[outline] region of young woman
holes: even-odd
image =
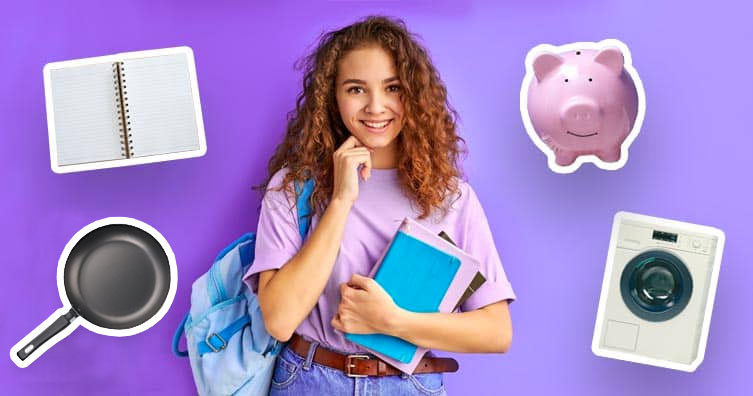
[[[473,189],[461,179],[457,163],[462,140],[456,134],[455,112],[448,103],[445,88],[426,51],[399,21],[381,17],[372,17],[324,35],[315,51],[304,60],[303,89],[289,118],[286,136],[269,163],[269,177],[264,185],[254,264],[244,279],[257,294],[268,332],[279,341],[290,341],[277,360],[270,394],[359,394],[376,390],[385,394],[444,393],[441,373],[458,369],[454,360],[426,356],[413,375],[405,375],[383,362],[345,338],[344,333],[381,333],[395,336],[425,348],[459,352],[506,352],[513,336],[507,303],[515,298],[504,272],[485,215]],[[414,313],[399,308],[377,282],[363,275],[368,274],[405,217],[412,217],[436,232],[445,231],[460,247],[480,261],[487,281],[455,313]],[[299,235],[294,184],[313,179],[315,187],[310,202],[314,212],[308,236],[303,241]]]

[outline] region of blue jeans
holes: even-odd
[[[356,395],[360,396],[371,395],[446,395],[441,373],[433,373],[409,375],[405,374],[379,377],[365,377],[353,378],[349,377],[342,371],[318,364],[312,361],[318,343],[312,342],[307,358],[301,357],[286,347],[282,350],[277,358],[269,395]]]

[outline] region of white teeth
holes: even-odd
[[[375,123],[367,121],[363,121],[364,124],[371,128],[378,129],[384,128],[390,121],[388,120],[389,121],[378,122],[380,123]]]

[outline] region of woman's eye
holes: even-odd
[[[364,92],[363,88],[361,87],[357,87],[353,86],[355,87],[351,87],[346,91],[349,93],[360,93]]]
[[[387,90],[389,91],[387,92],[400,92],[401,90],[401,86],[399,85],[390,85],[392,86],[388,86]]]

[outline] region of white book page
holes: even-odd
[[[121,141],[116,99],[116,89],[112,62],[95,64],[50,70],[50,83],[53,109],[57,160],[59,166],[120,159],[124,158]]]
[[[130,130],[129,144],[132,148],[131,157],[140,157],[196,150],[200,149],[199,133],[194,101],[198,99],[193,97],[188,62],[186,54],[174,54],[123,60],[122,68],[124,91],[128,110],[127,114]]]

